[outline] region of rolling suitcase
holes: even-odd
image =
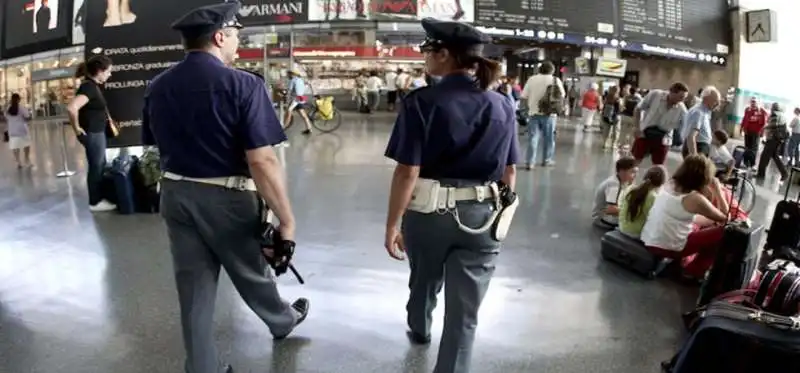
[[[604,234],[601,240],[601,256],[606,260],[616,263],[649,279],[654,279],[667,263],[649,252],[641,241],[630,237],[617,230],[613,230]]]
[[[732,303],[726,300],[720,300],[698,310],[691,329],[692,333],[672,360],[662,363],[662,371],[669,373],[775,373],[800,372],[800,319],[767,313],[751,306]]]
[[[744,288],[748,285],[756,274],[758,265],[759,247],[763,232],[763,226],[750,227],[737,223],[730,223],[725,226],[721,246],[716,255],[714,262],[703,283],[697,303],[698,307],[704,306],[719,295]]]
[[[768,231],[765,249],[770,256],[770,261],[779,257],[778,253],[788,257],[782,258],[794,260],[798,259],[797,250],[800,243],[800,204],[797,200],[791,201],[788,198],[788,194],[791,183],[787,183],[783,201],[778,202]],[[795,172],[800,171],[798,167],[792,167],[790,172],[789,179],[791,180]]]
[[[754,163],[755,158],[753,155],[752,162],[749,158],[748,149],[745,147],[740,145],[733,148],[731,154],[734,161],[734,168],[740,169],[746,166],[747,163]]]
[[[111,170],[117,197],[117,208],[120,214],[134,214],[136,211],[135,194],[132,173],[135,170],[136,158],[128,155],[120,155],[112,161]]]

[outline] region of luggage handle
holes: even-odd
[[[800,167],[798,167],[794,166],[790,168],[790,170],[787,184],[785,182],[786,186],[784,196],[784,200],[788,199],[789,190],[792,184],[794,172],[800,172]],[[798,194],[796,201],[800,200],[800,194]]]

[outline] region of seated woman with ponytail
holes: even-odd
[[[633,238],[639,239],[647,218],[659,192],[661,187],[665,182],[667,178],[667,172],[665,167],[661,165],[652,166],[645,174],[643,182],[630,188],[620,202],[619,217],[619,230],[624,234]]]
[[[686,157],[672,178],[670,185],[658,194],[642,231],[641,238],[648,250],[654,255],[667,258],[680,259],[697,254],[690,266],[684,266],[684,274],[690,277],[701,278],[713,262],[723,237],[724,225],[728,220],[729,207],[720,182],[714,177],[715,167],[706,156],[697,154]],[[711,225],[696,223],[702,220]]]
[[[102,191],[102,179],[106,163],[107,127],[111,125],[105,98],[101,87],[111,75],[111,61],[107,56],[97,55],[79,65],[75,76],[83,80],[82,81],[73,98],[67,106],[70,122],[77,139],[85,149],[87,161],[87,186],[89,197],[89,209],[93,212],[98,212],[115,210],[116,206],[103,198]]]

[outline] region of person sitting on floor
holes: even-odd
[[[635,159],[631,157],[622,157],[616,161],[615,168],[616,174],[604,180],[595,190],[595,199],[592,214],[593,223],[597,226],[606,229],[614,229],[618,224],[618,213],[619,215],[618,203],[621,194],[624,189],[631,185],[635,179],[638,169]]]
[[[728,140],[728,136],[726,132],[721,130],[717,130],[713,133],[709,156],[716,168],[716,176],[724,180],[729,180],[734,170],[735,161],[731,153],[726,146]]]
[[[702,155],[688,155],[673,176],[670,185],[659,193],[647,218],[641,234],[641,240],[652,254],[659,257],[677,259],[698,254],[690,267],[684,267],[684,274],[691,277],[700,278],[713,261],[724,231],[724,225],[728,220],[728,203],[719,180],[714,177],[714,166],[708,158]]]
[[[666,182],[667,176],[667,171],[665,167],[660,165],[654,165],[645,173],[643,181],[639,185],[630,187],[627,191],[623,192],[624,196],[620,201],[619,210],[619,231],[632,238],[639,239],[648,216],[662,185]]]

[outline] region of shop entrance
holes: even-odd
[[[76,81],[73,77],[74,73],[74,68],[57,68],[55,69],[39,70],[32,73],[31,79],[33,84],[32,97],[34,115],[38,117],[54,117],[66,115],[66,105],[74,96],[76,87]]]

